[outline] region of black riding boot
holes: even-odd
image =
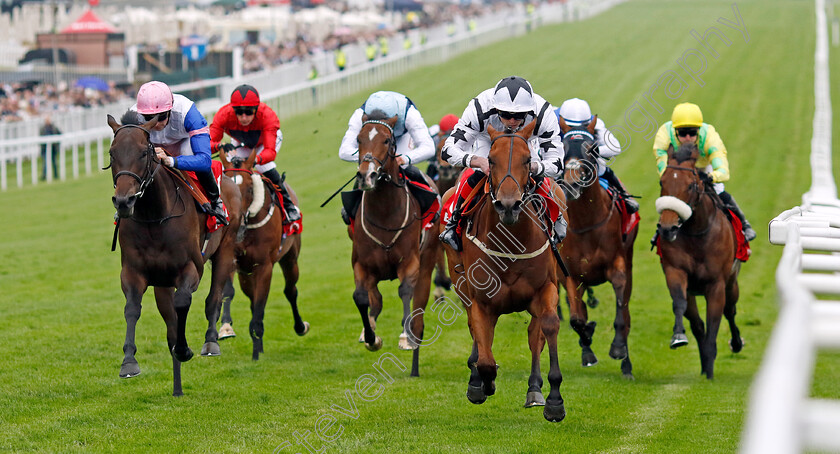
[[[610,167],[605,167],[605,171],[602,177],[607,181],[609,186],[615,189],[624,201],[628,214],[636,213],[639,209],[639,203],[629,195],[623,185]]]
[[[719,195],[724,204],[736,214],[741,222],[742,223],[743,231],[746,241],[750,242],[755,239],[757,234],[753,229],[735,200],[728,192],[722,191]]]
[[[283,199],[284,208],[286,212],[285,223],[291,223],[300,219],[301,215],[298,208],[291,199],[289,194],[284,185],[280,175],[275,168],[262,173],[270,180],[271,180],[275,187],[279,188],[279,191]]]
[[[209,199],[209,206],[206,204],[202,207],[207,214],[215,216],[221,224],[226,225],[230,224],[225,214],[220,196],[219,189],[214,176],[211,170],[205,171],[195,171],[198,180],[204,189]]]
[[[460,235],[458,235],[457,230],[458,225],[461,219],[461,212],[464,199],[460,195],[453,209],[452,215],[446,225],[444,231],[440,234],[439,239],[442,243],[449,245],[454,250],[459,252],[462,251],[462,247]]]

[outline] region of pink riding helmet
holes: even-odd
[[[171,90],[165,83],[157,81],[152,81],[142,85],[139,90],[137,96],[137,112],[141,114],[154,114],[168,111],[172,109],[173,103],[173,96]]]

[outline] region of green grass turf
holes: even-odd
[[[646,243],[655,229],[658,186],[650,140],[638,132],[613,166],[632,193],[642,195],[642,226],[636,246],[630,349],[636,381],[626,381],[607,353],[612,336],[612,293],[606,285],[595,290],[603,303],[589,315],[599,323],[593,346],[602,363],[582,369],[576,334],[564,323],[558,340],[567,418],[557,425],[543,421],[541,409],[523,409],[529,366],[525,314],[504,316],[497,327],[494,350],[500,368],[496,395],[477,407],[464,398],[470,342],[464,314],[448,327],[427,312],[427,333],[440,329],[438,341],[421,351],[421,378],[413,378],[386,362],[393,384],[382,379],[372,365],[386,352],[410,365],[410,354],[396,349],[401,313],[394,282],[381,285],[386,303],[377,328],[386,343],[382,351],[371,354],[356,342],[362,325],[351,297],[353,285],[349,245],[336,201],[322,209],[317,206],[355,170],[335,156],[348,118],[368,93],[359,93],[317,111],[282,121],[285,143],[277,160],[301,198],[305,224],[301,262],[300,309],[313,330],[304,338],[295,336],[280,274],[276,272],[265,320],[265,355],[253,363],[247,329],[250,314],[247,301],[238,293],[232,309],[239,338],[223,341],[221,358],[196,358],[183,366],[184,398],[171,397],[171,368],[162,321],[149,295],[136,331],[141,376],[127,380],[118,379],[125,325],[119,279],[119,253],[109,251],[113,229],[110,174],[61,183],[16,189],[0,194],[0,211],[5,219],[0,247],[0,327],[0,450],[52,452],[269,452],[306,431],[314,448],[353,453],[733,452],[738,448],[750,383],[760,364],[777,312],[774,272],[782,249],[768,244],[766,223],[778,213],[797,204],[811,183],[808,157],[813,109],[813,8],[809,2],[746,0],[737,4],[750,36],[747,43],[738,32],[715,21],[720,17],[734,20],[730,1],[633,1],[584,22],[547,27],[400,77],[375,88],[403,91],[416,102],[430,125],[447,112],[460,113],[472,96],[513,72],[529,79],[538,93],[558,105],[567,97],[584,97],[610,126],[626,124],[623,113],[637,101],[658,122],[666,121],[676,101],[696,101],[728,145],[733,180],[726,184],[759,232],[751,260],[742,267],[738,321],[747,343],[742,353],[733,356],[726,346],[729,328],[721,327],[714,381],[701,378],[696,342],[675,352],[668,349],[673,316],[660,265]],[[688,32],[715,26],[732,41],[729,47],[712,40],[721,58],[708,60],[701,88],[676,62],[687,49],[700,47]],[[677,100],[668,100],[660,88],[654,96],[665,112],[657,112],[643,96],[667,69],[684,77],[687,87]],[[187,337],[196,352],[203,340],[206,279],[196,294]],[[382,395],[368,403],[353,392],[356,380],[367,373],[378,377]],[[825,382],[840,373],[836,355],[820,355],[816,376]],[[333,442],[324,442],[315,435],[317,420],[334,415]],[[350,417],[330,409],[333,404],[348,409],[348,389],[359,414]],[[839,398],[836,386],[814,385],[815,396]],[[308,452],[297,444],[281,452]]]

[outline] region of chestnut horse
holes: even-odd
[[[365,115],[358,139],[360,161],[356,178],[357,186],[363,190],[354,226],[349,233],[353,242],[351,259],[356,287],[352,297],[362,317],[363,331],[360,340],[369,351],[381,349],[382,339],[375,334],[376,321],[382,309],[382,296],[377,287],[380,280],[400,279],[398,292],[403,304],[402,331],[398,348],[413,351],[411,376],[419,376],[419,341],[423,339],[423,314],[429,298],[432,271],[440,244],[435,234],[423,233],[423,222],[418,201],[410,194],[407,180],[401,175],[396,153],[396,140],[393,129],[397,119],[396,115],[389,119]],[[436,220],[431,232],[438,232],[440,221]],[[427,177],[428,186],[435,189],[434,183]]]
[[[467,392],[469,401],[479,405],[495,392],[496,364],[491,348],[499,315],[527,310],[533,316],[527,330],[532,362],[525,407],[544,406],[544,417],[551,422],[561,421],[565,416],[564,404],[559,388],[562,380],[557,351],[557,337],[560,324],[557,308],[560,269],[552,252],[549,237],[550,226],[544,225],[539,197],[534,194],[535,185],[530,176],[531,153],[528,144],[536,124],[534,120],[517,133],[502,133],[490,127],[491,149],[488,157],[490,172],[486,187],[491,204],[486,196],[476,205],[471,218],[464,230],[463,251],[459,253],[445,246],[451,276],[457,276],[454,286],[468,312],[468,323],[473,342],[468,364],[471,371]],[[543,381],[540,372],[540,355],[547,340],[550,365],[548,376],[550,391],[546,400],[541,391]]]
[[[453,166],[441,158],[441,153],[443,146],[450,134],[442,134],[436,147],[436,158],[435,165],[438,178],[436,182],[439,194],[444,194],[456,184],[463,167],[459,166]],[[435,287],[435,298],[438,299],[444,295],[444,290],[451,290],[451,279],[448,275],[446,267],[445,255],[443,248],[439,248],[436,260],[434,281]]]
[[[129,123],[136,120],[136,114],[130,112],[123,116],[122,126],[109,114],[107,122],[115,133],[109,152],[114,188],[113,204],[117,212],[122,269],[121,276],[122,290],[126,298],[125,317],[127,326],[124,347],[125,356],[120,371],[120,377],[127,378],[141,374],[136,358],[135,328],[140,315],[142,297],[149,286],[153,286],[157,306],[166,324],[167,341],[173,360],[173,395],[182,396],[180,363],[190,360],[193,355],[185,336],[185,327],[192,296],[199,284],[207,257],[213,262],[210,291],[205,302],[205,313],[208,323],[202,355],[211,356],[220,354],[217,339],[216,318],[224,284],[233,271],[233,246],[235,231],[239,223],[240,195],[230,179],[222,178],[221,193],[230,214],[230,225],[208,235],[205,214],[201,213],[184,187],[184,183],[163,168],[150,141],[149,131],[157,124],[157,117],[143,125]]]
[[[741,262],[735,258],[737,244],[733,227],[721,208],[722,204],[715,192],[710,178],[696,169],[695,165],[698,154],[697,146],[691,143],[681,145],[676,152],[669,146],[667,166],[660,179],[661,195],[655,204],[660,216],[658,226],[661,263],[673,303],[675,322],[670,345],[672,349],[688,344],[683,323],[684,316],[689,320],[691,329],[698,343],[701,362],[701,373],[712,380],[717,352],[716,340],[722,315],[727,318],[731,332],[730,349],[737,354],[744,345],[735,322],[736,304],[739,296],[738,277]],[[703,295],[706,300],[706,327],[698,311],[695,295]]]
[[[633,247],[638,231],[638,225],[624,237],[621,216],[611,195],[598,183],[598,145],[595,136],[596,116],[587,126],[571,127],[560,117],[560,127],[564,134],[565,168],[561,185],[566,195],[568,202],[566,213],[568,221],[568,232],[560,250],[561,255],[570,272],[565,281],[565,287],[570,303],[570,325],[579,335],[579,343],[582,349],[582,365],[586,367],[596,364],[598,360],[591,347],[595,325],[594,321],[587,323],[588,316],[586,306],[582,300],[584,291],[608,281],[612,284],[616,299],[614,326],[615,334],[609,352],[609,357],[621,361],[621,371],[626,378],[633,378],[627,342],[631,324],[629,306],[632,288],[632,269]]]
[[[257,156],[253,149],[251,155],[237,168],[230,162],[224,152],[219,154],[225,173],[237,184],[242,198],[242,220],[234,250],[238,272],[240,287],[251,302],[252,319],[249,326],[249,331],[253,344],[252,359],[257,360],[263,351],[264,315],[271,284],[274,263],[279,263],[285,279],[284,293],[291,306],[294,320],[294,331],[300,336],[307,334],[310,327],[309,323],[302,320],[297,307],[298,291],[296,285],[299,278],[298,258],[301,250],[301,238],[299,232],[284,237],[281,210],[277,209],[272,193],[274,186],[270,181],[251,169]],[[223,329],[230,329],[231,335],[230,303],[231,296],[226,298],[222,317]],[[284,183],[293,202],[297,204],[297,197],[288,184]]]

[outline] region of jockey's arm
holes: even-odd
[[[262,128],[260,135],[260,140],[263,148],[259,153],[255,161],[255,165],[264,165],[274,161],[278,151],[282,143],[282,134],[278,117],[273,111],[269,110],[264,113]]]
[[[358,153],[358,135],[362,126],[362,122],[363,110],[359,108],[353,114],[348,122],[348,128],[343,138],[338,152],[339,158],[345,161],[358,163],[359,158]]]
[[[564,150],[560,133],[558,118],[553,108],[546,102],[541,109],[543,115],[538,115],[538,119],[539,123],[535,129],[534,135],[538,136],[539,152],[535,157],[532,149],[532,160],[535,158],[539,160],[541,169],[532,169],[532,173],[539,175],[544,175],[552,179],[560,176],[563,170]]]
[[[668,130],[670,123],[661,125],[655,136],[653,147],[654,157],[655,155],[658,174],[661,176],[664,172],[667,166],[667,149],[671,144],[669,131]]]
[[[211,159],[209,127],[204,117],[193,104],[185,117],[184,124],[185,128],[189,135],[190,144],[193,154],[192,156],[181,156],[175,157],[174,167],[182,170],[197,171],[208,171],[211,167]]]
[[[598,118],[596,125],[596,133],[598,140],[600,156],[605,159],[609,159],[618,155],[623,151],[621,145],[616,136],[614,136],[606,126],[604,122],[601,118]]]
[[[441,154],[441,159],[447,161],[450,165],[457,166],[469,167],[471,157],[473,154],[473,147],[479,132],[472,127],[479,124],[473,101],[468,106],[453,129],[452,133],[446,140],[443,146]],[[479,157],[486,158],[486,152]]]
[[[226,105],[219,109],[209,127],[209,132],[211,144],[211,150],[215,151],[219,151],[219,147],[226,131],[226,125],[228,117],[225,113],[225,111],[230,105]]]
[[[713,170],[711,177],[715,183],[722,183],[728,181],[730,177],[729,167],[726,148],[715,128],[711,125],[707,125],[707,132],[705,144],[706,153]]]
[[[406,115],[405,124],[406,129],[412,140],[414,147],[407,150],[399,150],[407,164],[418,164],[435,156],[436,150],[434,142],[424,121],[421,115],[417,109],[413,107],[408,110]]]

